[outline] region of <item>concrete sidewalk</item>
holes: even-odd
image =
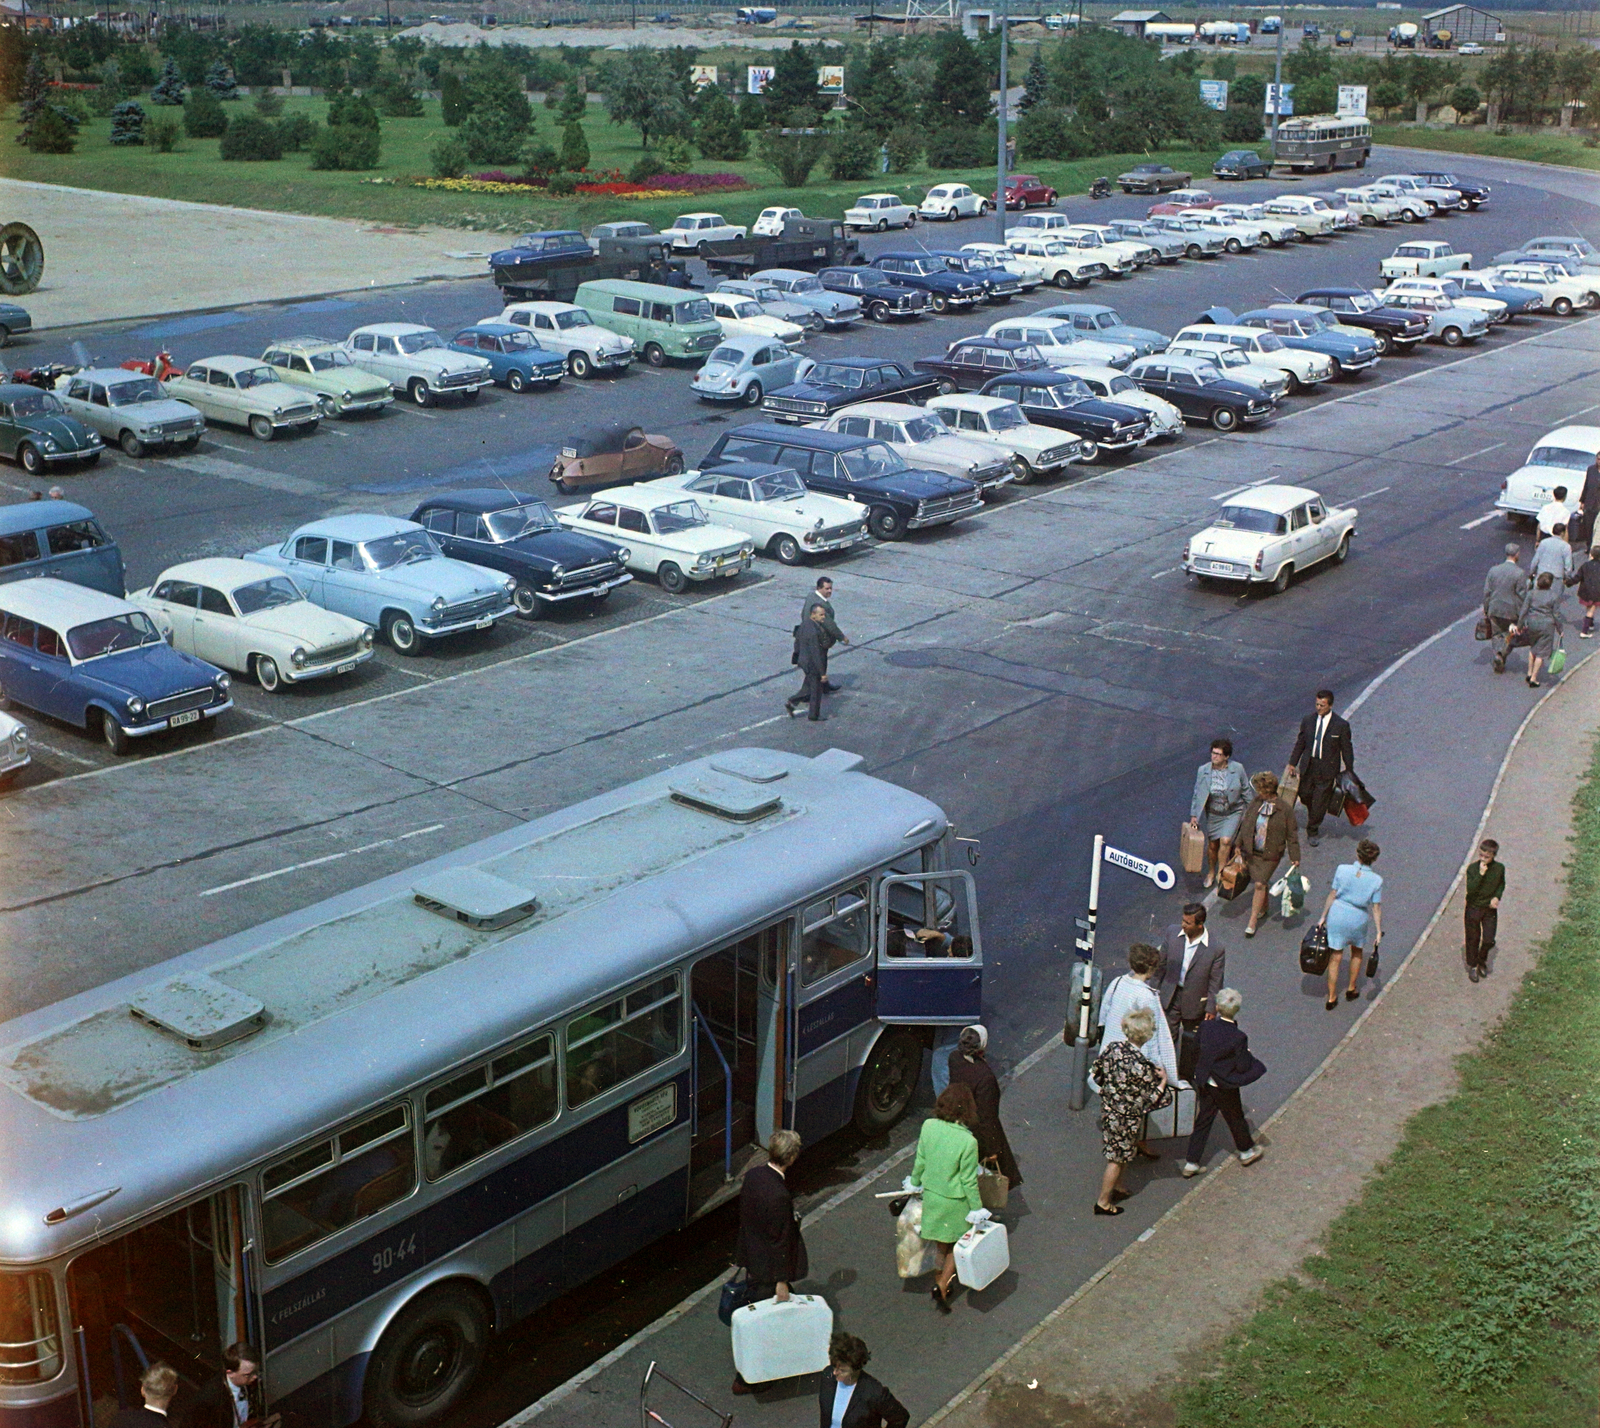
[[[487,277],[486,235],[445,229],[395,229],[368,222],[219,206],[0,178],[0,211],[7,221],[27,222],[41,237],[45,250],[44,280],[37,291],[20,299],[39,329],[79,325],[403,285],[442,278]],[[450,252],[478,255],[451,258]]]

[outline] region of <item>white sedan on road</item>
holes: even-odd
[[[263,563],[233,558],[209,558],[180,563],[165,570],[149,588],[129,593],[128,599],[151,615],[174,649],[226,669],[252,675],[267,693],[314,678],[346,674],[373,657],[374,631],[362,621],[310,603],[287,574]]]
[[[704,294],[725,336],[771,338],[782,342],[791,348],[800,347],[806,336],[805,329],[799,324],[765,314],[757,301],[741,294],[716,291]]]
[[[881,193],[861,196],[844,214],[843,223],[846,228],[885,230],[890,227],[910,228],[916,224],[918,214],[916,209],[905,203],[896,194]]]
[[[764,237],[781,237],[786,222],[805,217],[800,209],[777,206],[765,208],[756,219],[751,231],[753,236]]]
[[[870,539],[867,507],[854,501],[809,490],[791,468],[742,463],[740,469],[706,472],[691,470],[641,484],[636,490],[657,490],[690,496],[716,521],[748,536],[756,548],[791,566],[809,556],[844,550]]]
[[[586,310],[571,303],[548,301],[530,301],[511,304],[503,309],[496,321],[530,328],[541,346],[565,354],[569,373],[575,378],[584,379],[595,372],[624,371],[635,358],[635,345],[631,337],[613,332],[596,324]]]
[[[1330,507],[1311,489],[1286,485],[1263,485],[1249,488],[1230,496],[1211,524],[1191,538],[1184,547],[1181,567],[1201,580],[1267,586],[1277,594],[1287,589],[1294,575],[1326,560],[1342,563],[1348,556],[1358,514],[1357,508]]]
[[[828,420],[822,429],[850,436],[866,437],[889,444],[910,468],[935,471],[975,481],[986,494],[1016,478],[1011,464],[994,451],[990,445],[964,439],[921,406],[908,403],[868,401],[845,407]]]
[[[1297,225],[1285,217],[1268,214],[1261,204],[1230,204],[1218,204],[1211,212],[1222,216],[1256,234],[1260,243],[1281,246],[1300,239],[1300,233]]]
[[[930,398],[924,410],[937,417],[962,438],[991,445],[1009,456],[1017,484],[1026,484],[1038,476],[1055,472],[1075,463],[1093,461],[1099,450],[1093,440],[1081,440],[1052,427],[1030,423],[1020,403],[1002,398],[969,393],[954,393]]]
[[[668,593],[681,593],[693,582],[736,577],[751,566],[755,545],[743,531],[712,522],[703,507],[685,491],[650,487],[649,483],[601,490],[584,501],[558,509],[557,518],[566,527],[616,542],[626,547],[629,570],[654,576]]]
[[[1552,500],[1555,486],[1566,486],[1569,502],[1575,502],[1582,488],[1587,467],[1600,456],[1600,426],[1567,426],[1555,430],[1540,439],[1530,452],[1525,463],[1503,481],[1495,507],[1512,515],[1535,517],[1543,506]]]
[[[1512,285],[1531,289],[1539,294],[1544,307],[1559,316],[1568,316],[1576,308],[1593,308],[1600,304],[1600,285],[1595,278],[1570,276],[1553,265],[1529,262],[1520,264],[1507,264],[1485,270],[1481,275]]]
[[[941,219],[951,221],[960,218],[983,215],[990,211],[991,206],[987,198],[973,191],[968,185],[961,183],[942,183],[929,189],[918,210],[923,219]]]
[[[712,243],[744,238],[749,233],[746,226],[729,224],[721,214],[706,212],[697,212],[676,216],[671,226],[663,230],[661,236],[669,240],[670,245],[676,252],[690,252]]]

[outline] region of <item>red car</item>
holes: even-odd
[[[1006,198],[1005,207],[1009,210],[1024,210],[1032,206],[1056,207],[1059,193],[1035,175],[1016,173],[1008,176],[1006,180]],[[991,202],[997,201],[991,193]]]

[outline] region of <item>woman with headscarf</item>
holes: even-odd
[[[1000,1118],[1001,1089],[996,1074],[986,1061],[987,1031],[982,1025],[973,1025],[961,1030],[957,1048],[949,1054],[949,1085],[966,1085],[972,1093],[977,1108],[978,1122],[975,1132],[978,1141],[980,1162],[992,1165],[1008,1179],[1010,1188],[1020,1186],[1022,1178]]]

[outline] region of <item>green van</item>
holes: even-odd
[[[661,367],[668,358],[703,361],[721,340],[722,330],[706,298],[678,288],[621,279],[604,279],[585,282],[578,287],[573,303],[587,311],[597,325],[633,339],[638,350],[652,366]]]

